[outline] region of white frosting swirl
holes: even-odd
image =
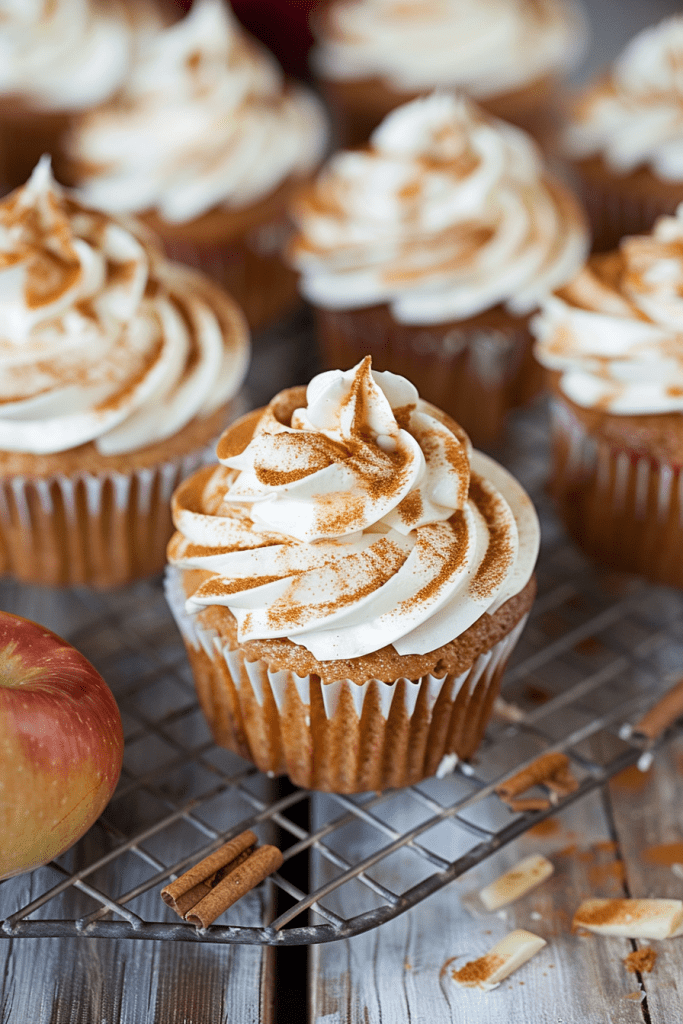
[[[631,41],[617,61],[608,77],[589,88],[575,108],[573,124],[567,129],[566,142],[568,151],[578,159],[599,154],[616,173],[627,174],[642,165],[648,165],[660,179],[683,182],[683,15],[675,15],[640,33]]]
[[[136,14],[121,0],[100,4],[87,0],[0,0],[0,94],[26,97],[38,110],[78,110],[108,99],[121,85],[129,71],[138,36],[156,23],[147,5],[139,4]]]
[[[467,318],[503,302],[513,314],[524,314],[536,307],[541,297],[570,278],[586,258],[588,236],[582,212],[571,194],[548,174],[531,139],[522,130],[486,116],[466,98],[448,93],[435,93],[397,108],[374,132],[369,148],[335,155],[309,191],[302,196],[292,213],[300,231],[291,248],[291,260],[302,274],[302,292],[316,305],[332,309],[355,308],[389,302],[395,318],[402,323],[427,324]]]
[[[320,42],[313,59],[322,77],[347,80],[379,77],[403,92],[424,91],[438,86],[462,88],[476,98],[485,98],[520,88],[550,73],[561,72],[576,62],[585,42],[585,22],[576,5],[558,0],[422,0],[335,0],[316,26]]]
[[[116,220],[80,205],[53,182],[48,158],[43,158],[27,185],[0,203],[0,450],[40,454],[69,450],[92,440],[103,455],[133,451],[171,436],[197,416],[208,416],[228,401],[241,385],[248,362],[248,335],[236,304],[200,275],[162,259],[140,225]]]
[[[319,101],[303,88],[286,85],[275,60],[242,32],[224,0],[196,0],[189,14],[173,26],[149,38],[123,91],[110,103],[83,116],[66,145],[81,178],[79,194],[92,205],[115,212],[139,212],[154,209],[168,222],[179,223],[194,219],[218,205],[234,208],[246,207],[265,197],[291,176],[304,175],[319,162],[327,141],[326,121]]]
[[[183,568],[202,568],[213,573],[187,601],[190,614],[210,604],[228,607],[237,620],[239,641],[286,636],[323,661],[359,657],[392,644],[399,654],[425,654],[447,643],[523,589],[531,576],[538,551],[539,529],[533,506],[519,484],[496,463],[470,448],[466,434],[452,430],[402,376],[371,371],[370,356],[349,372],[329,371],[313,379],[307,389],[307,406],[283,417],[279,395],[264,412],[247,447],[234,455],[229,430],[217,447],[221,463],[198,498],[182,487],[174,500],[174,520],[178,531],[168,551],[172,563]]]
[[[573,282],[558,295],[550,297],[533,324],[537,339],[535,353],[541,364],[561,373],[560,386],[567,397],[580,406],[603,409],[612,414],[631,415],[683,412],[683,214],[683,203],[674,217],[660,217],[650,235],[625,238],[618,253],[593,257]]]

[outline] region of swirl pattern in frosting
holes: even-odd
[[[573,122],[566,132],[567,151],[579,159],[600,155],[615,173],[627,174],[640,166],[649,166],[660,179],[678,182],[683,181],[683,15],[675,15],[638,34],[628,45],[605,78],[588,89],[575,106]]]
[[[169,547],[170,562],[184,569],[204,569],[209,574],[188,600],[188,613],[213,604],[227,607],[237,620],[239,642],[284,636],[306,648],[320,661],[359,657],[392,644],[400,655],[428,653],[447,643],[522,590],[531,577],[538,550],[538,524],[532,504],[520,486],[501,466],[471,448],[467,436],[455,423],[421,400],[412,384],[396,374],[373,371],[368,356],[351,371],[328,371],[311,380],[304,399],[303,388],[281,393],[240,432],[239,428],[228,430],[217,447],[221,465],[179,488],[174,499],[176,534]]]
[[[380,77],[395,88],[404,92],[423,91],[439,86],[460,88],[480,99],[517,89],[574,64],[584,46],[585,28],[583,16],[574,4],[557,0],[466,0],[335,0],[320,19],[316,30],[320,41],[313,59],[323,78],[346,80]]]
[[[84,207],[53,182],[48,159],[43,157],[28,184],[0,203],[0,450],[38,454],[66,451],[92,440],[101,454],[110,455],[137,450],[173,435],[196,417],[210,416],[238,391],[246,372],[249,350],[248,335],[241,312],[230,298],[197,273],[164,260],[140,224],[112,218]]]
[[[130,70],[135,48],[141,36],[159,22],[150,5],[138,2],[133,7],[123,0],[99,3],[88,0],[0,0],[0,94],[27,97],[36,108],[46,110],[78,110],[108,99],[121,85]]]
[[[589,242],[583,215],[573,196],[544,170],[541,158],[529,136],[517,128],[488,117],[466,98],[449,93],[434,93],[394,110],[373,134],[369,148],[336,154],[292,210],[300,232],[291,245],[290,258],[302,275],[302,289],[307,298],[322,308],[345,309],[388,303],[399,323],[428,324],[464,319],[504,302],[513,314],[525,314],[536,307],[541,297],[570,278],[585,259]]]
[[[548,299],[532,325],[537,338],[535,353],[540,363],[560,374],[561,391],[579,406],[598,409],[619,415],[632,415],[683,412],[683,204],[675,217],[660,217],[651,234],[623,239],[618,252],[594,256],[571,283]]]
[[[290,177],[306,174],[319,162],[327,141],[327,127],[321,104],[308,90],[286,84],[276,61],[241,30],[224,0],[197,0],[185,19],[147,39],[124,90],[109,103],[83,116],[66,145],[80,181],[79,194],[92,205],[118,213],[154,210],[168,223],[184,223],[220,206],[239,209],[263,199]]]

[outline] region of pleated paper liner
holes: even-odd
[[[561,516],[570,534],[587,554],[610,569],[637,573],[655,582],[683,587],[683,480],[681,468],[646,455],[619,448],[589,433],[583,424],[565,404],[556,399],[552,405],[553,460],[551,490]]]
[[[161,571],[165,563],[165,548],[173,530],[170,514],[170,500],[175,487],[205,460],[204,452],[194,454],[155,467],[138,469],[127,474],[118,472],[82,473],[69,477],[60,475],[39,479],[29,479],[19,476],[0,480],[0,569],[23,582],[54,586],[88,585],[98,589],[109,589]]]
[[[458,759],[470,758],[482,740],[507,662],[527,619],[520,618],[507,635],[459,675],[425,676],[415,681],[402,678],[390,683],[372,679],[361,685],[347,679],[324,684],[317,675],[298,676],[292,671],[272,671],[264,660],[248,661],[242,649],[231,649],[213,630],[205,629],[187,614],[180,572],[172,568],[167,571],[165,592],[185,642],[196,683],[199,701],[217,743],[254,762],[263,771],[273,775],[287,774],[296,785],[330,792],[351,793],[405,786],[453,769]]]
[[[660,180],[647,168],[640,168],[628,175],[615,175],[599,157],[574,163],[573,168],[578,180],[578,190],[588,214],[593,238],[593,249],[600,252],[615,249],[624,236],[648,233],[660,215],[674,215],[678,205],[683,201],[683,182],[665,182]]]
[[[386,305],[361,309],[336,311],[319,308],[315,310],[323,362],[326,367],[352,367],[367,354],[372,355],[373,369],[390,371],[403,375],[414,383],[422,397],[451,415],[465,430],[476,447],[486,447],[500,439],[508,413],[514,408],[524,404],[540,391],[544,376],[531,354],[532,345],[527,317],[514,317],[500,306],[463,321],[425,326],[404,325],[395,320]]]

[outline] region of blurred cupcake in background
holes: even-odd
[[[509,408],[527,401],[538,389],[540,375],[532,357],[528,318],[545,295],[572,277],[584,260],[589,242],[581,208],[570,192],[547,172],[532,140],[518,128],[489,117],[465,97],[436,92],[393,111],[373,134],[369,147],[335,154],[312,185],[302,192],[292,211],[299,230],[290,247],[290,260],[301,273],[302,293],[315,307],[324,365],[348,367],[370,352],[375,368],[399,373],[414,381],[422,396],[454,416],[478,446],[496,441]]]
[[[333,0],[322,8],[312,24],[318,41],[312,60],[344,144],[354,146],[366,140],[389,111],[415,97],[438,88],[461,88],[491,113],[525,128],[544,146],[553,137],[557,112],[556,91],[566,73],[578,60],[585,46],[586,26],[578,6],[566,0],[444,0]]]
[[[673,214],[683,198],[683,15],[675,15],[640,33],[631,41],[607,75],[586,89],[575,104],[565,140],[567,154],[573,159],[593,229],[595,248],[600,251],[614,248],[623,236],[649,230],[659,215]]]
[[[74,115],[109,98],[120,88],[130,71],[136,47],[143,35],[162,24],[151,3],[122,0],[4,0],[0,5],[0,183],[7,189],[24,183],[43,153],[51,153],[57,170],[61,169],[63,139]]]
[[[45,157],[27,183],[0,204],[0,570],[26,582],[53,585],[82,584],[109,588],[161,569],[171,528],[168,504],[174,486],[204,460],[207,445],[221,432],[247,369],[249,345],[245,320],[237,305],[212,282],[195,271],[165,261],[142,224],[99,213],[82,205],[55,184]]]
[[[553,394],[553,461],[551,488],[568,531],[587,553],[612,569],[636,572],[657,582],[683,586],[683,205],[674,217],[661,217],[650,235],[625,238],[616,252],[594,255],[572,282],[548,299],[533,326],[537,335],[536,356],[549,372]]]
[[[276,60],[242,31],[224,0],[198,0],[183,20],[147,39],[123,91],[108,103],[86,113],[71,132],[68,145],[70,161],[67,178],[86,202],[115,213],[136,213],[159,234],[169,255],[206,272],[235,295],[253,329],[272,321],[296,302],[296,278],[279,257],[287,229],[285,211],[294,189],[317,166],[326,145],[327,129],[321,105],[308,90],[286,83]]]

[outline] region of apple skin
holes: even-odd
[[[68,849],[89,829],[111,798],[121,771],[124,741],[120,715],[113,695],[95,668],[72,646],[45,627],[0,610],[0,880],[44,864]]]

